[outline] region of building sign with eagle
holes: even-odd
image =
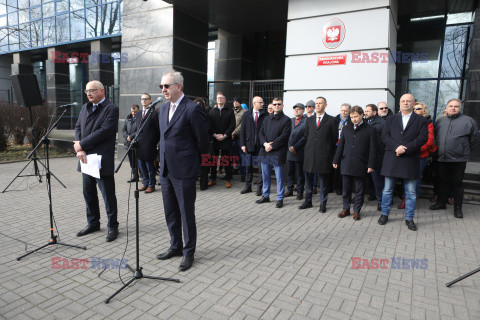
[[[335,18],[330,20],[324,25],[323,29],[322,40],[325,46],[329,49],[335,49],[341,45],[345,37],[346,31],[344,23],[339,19]]]

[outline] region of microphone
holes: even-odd
[[[157,100],[156,100],[147,107],[149,108],[154,108],[157,104],[162,103],[167,101],[163,95],[162,95],[160,96],[159,96]]]
[[[78,105],[78,104],[79,103],[75,102],[71,104],[67,104],[63,105],[57,107],[57,109],[61,109],[65,110],[71,108],[69,107],[74,107]]]

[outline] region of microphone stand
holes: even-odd
[[[134,271],[127,263],[127,267],[133,272],[133,277],[118,290],[108,298],[104,301],[107,305],[111,300],[114,297],[133,282],[140,279],[144,278],[158,280],[170,281],[179,283],[181,281],[178,279],[174,279],[168,278],[147,276],[143,274],[141,266],[140,268],[139,255],[140,250],[139,247],[139,201],[138,178],[135,183],[135,189],[134,193],[135,199],[135,214],[136,222],[135,226],[136,230],[136,268]],[[122,165],[129,151],[132,150],[133,154],[133,160],[135,164],[137,164],[137,153],[136,151],[138,138],[140,137],[143,132],[144,128],[153,112],[153,104],[148,110],[145,116],[145,120],[140,128],[138,129],[136,137],[132,140],[125,154],[121,160],[115,171],[116,174]],[[135,170],[138,177],[138,166],[139,165],[135,165]]]
[[[66,108],[56,121],[55,121],[46,133],[35,147],[30,153],[27,158],[30,158],[35,155],[36,150],[43,144],[45,144],[46,156],[46,176],[49,205],[50,229],[50,239],[48,243],[24,254],[16,259],[18,261],[27,256],[46,247],[50,245],[61,245],[65,246],[78,248],[86,250],[86,246],[80,246],[68,244],[57,241],[57,235],[54,235],[53,209],[52,205],[51,184],[51,176],[54,174],[51,174],[49,163],[49,148],[50,140],[47,138],[50,133],[57,125],[59,121],[66,111]]]
[[[480,272],[480,268],[478,268],[452,281],[446,284],[447,287],[449,287],[458,282],[478,272]]]

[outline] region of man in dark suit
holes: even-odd
[[[413,221],[416,199],[416,185],[419,174],[420,162],[420,149],[428,141],[428,127],[426,118],[418,115],[412,111],[416,100],[412,94],[404,94],[400,99],[400,112],[388,118],[385,124],[382,134],[382,140],[385,145],[385,151],[381,173],[385,178],[385,184],[382,195],[382,214],[378,221],[379,225],[385,225],[388,220],[395,183],[397,178],[403,178],[406,198],[405,205],[405,222],[408,228],[415,232],[417,228]]]
[[[115,192],[114,169],[115,145],[118,128],[119,110],[115,104],[105,98],[105,92],[103,84],[98,81],[92,81],[87,83],[85,92],[89,102],[83,105],[77,122],[75,128],[75,135],[74,148],[77,155],[81,162],[86,163],[88,154],[97,154],[102,156],[101,160],[100,179],[82,173],[83,185],[83,192],[86,205],[87,219],[88,223],[87,227],[77,233],[77,236],[83,236],[96,231],[100,230],[100,213],[97,190],[96,186],[98,185],[104,199],[108,221],[108,234],[105,241],[109,242],[115,240],[118,236],[117,205],[117,201]],[[80,171],[80,162],[78,165],[78,171]]]
[[[350,114],[351,105],[347,103],[343,103],[340,108],[340,113],[336,116],[336,120],[338,123],[338,138],[340,139],[344,127],[351,125]],[[331,171],[330,180],[331,186],[337,195],[342,195],[342,184],[343,186],[341,171],[341,163],[339,163],[337,168]],[[337,143],[338,146],[338,140]],[[335,153],[336,149],[334,152]]]
[[[293,195],[294,181],[297,181],[297,200],[303,199],[305,180],[305,174],[303,169],[305,138],[305,123],[306,119],[303,115],[305,108],[303,104],[298,103],[293,107],[294,111],[294,116],[291,120],[291,132],[288,143],[287,164],[287,190],[284,197],[288,197]]]
[[[275,175],[277,182],[277,197],[276,208],[282,208],[285,191],[284,166],[288,149],[288,141],[291,130],[291,119],[283,113],[283,102],[281,98],[274,98],[272,103],[273,107],[273,114],[267,117],[264,121],[260,130],[260,142],[262,147],[259,153],[262,169],[263,191],[263,196],[255,203],[262,204],[260,203],[270,202],[271,171],[271,167],[274,166]]]
[[[242,125],[240,135],[240,139],[241,149],[243,153],[242,158],[242,163],[246,168],[246,183],[245,187],[241,192],[241,194],[252,192],[253,168],[254,165],[258,165],[259,175],[257,185],[257,191],[256,195],[260,196],[262,193],[263,182],[262,181],[261,165],[257,158],[261,147],[259,135],[259,132],[263,122],[268,113],[263,107],[264,106],[264,102],[262,98],[257,96],[252,99],[253,109],[244,113],[242,117]]]
[[[142,179],[143,187],[139,188],[139,191],[143,191],[147,194],[155,191],[156,180],[155,176],[156,172],[155,165],[155,161],[157,157],[157,146],[159,139],[158,129],[156,129],[157,123],[157,111],[153,110],[151,115],[147,120],[146,118],[148,107],[151,103],[151,97],[148,93],[144,93],[141,95],[142,111],[138,128],[139,128],[147,121],[148,121],[143,128],[143,133],[139,136],[137,150],[138,163]]]
[[[305,201],[298,209],[312,208],[312,194],[314,174],[318,173],[318,177],[320,188],[320,212],[325,213],[328,196],[328,188],[329,175],[332,169],[332,162],[336,145],[338,138],[338,123],[335,118],[325,113],[327,102],[324,97],[318,97],[315,102],[315,114],[307,119],[305,129],[306,144],[304,150],[305,155],[304,160],[304,171],[306,172]]]
[[[235,117],[233,109],[225,105],[226,99],[225,95],[221,92],[217,92],[217,105],[209,112],[209,120],[210,126],[209,131],[210,135],[213,139],[212,148],[214,157],[218,157],[221,153],[222,161],[220,162],[222,167],[226,161],[225,172],[226,188],[231,188],[232,170],[232,164],[230,160],[230,153],[232,146],[232,134],[235,129]],[[217,171],[216,170],[216,162],[211,171],[211,176],[208,185],[210,187],[216,184]]]
[[[355,192],[353,209],[354,209],[353,220],[360,220],[360,212],[364,202],[364,195],[365,179],[368,173],[372,173],[375,162],[376,142],[377,136],[376,129],[362,120],[364,113],[362,107],[355,106],[350,109],[349,113],[351,121],[350,125],[344,127],[340,139],[333,162],[334,169],[341,168],[341,172],[343,185],[342,189],[343,195],[343,211],[337,215],[340,219],[350,215],[351,200],[353,184],[355,187]],[[338,165],[341,161],[341,166]]]
[[[124,125],[122,129],[122,134],[125,140],[124,143],[124,149],[128,149],[131,141],[135,138],[137,129],[138,129],[139,118],[138,114],[139,110],[139,106],[135,104],[131,106],[131,113],[125,118]],[[138,180],[137,163],[134,163],[133,155],[133,151],[131,148],[128,153],[128,157],[131,169],[131,179],[126,182],[130,183],[134,182]]]
[[[163,75],[160,86],[165,97],[169,101],[161,106],[158,111],[158,116],[160,136],[160,179],[165,216],[171,239],[169,249],[156,257],[162,261],[177,256],[184,256],[178,270],[187,271],[193,265],[197,234],[195,216],[196,178],[200,175],[201,155],[208,152],[208,132],[205,113],[203,108],[186,97],[183,92],[183,76],[178,72],[172,70]],[[182,241],[182,227],[184,241]]]

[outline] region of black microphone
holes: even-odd
[[[154,108],[156,104],[162,103],[167,101],[163,95],[157,98],[159,99],[156,100],[147,107],[148,108]]]
[[[78,105],[78,104],[79,103],[75,102],[71,104],[67,104],[63,105],[57,107],[57,109],[61,109],[65,110],[71,108],[69,107],[74,107]]]

